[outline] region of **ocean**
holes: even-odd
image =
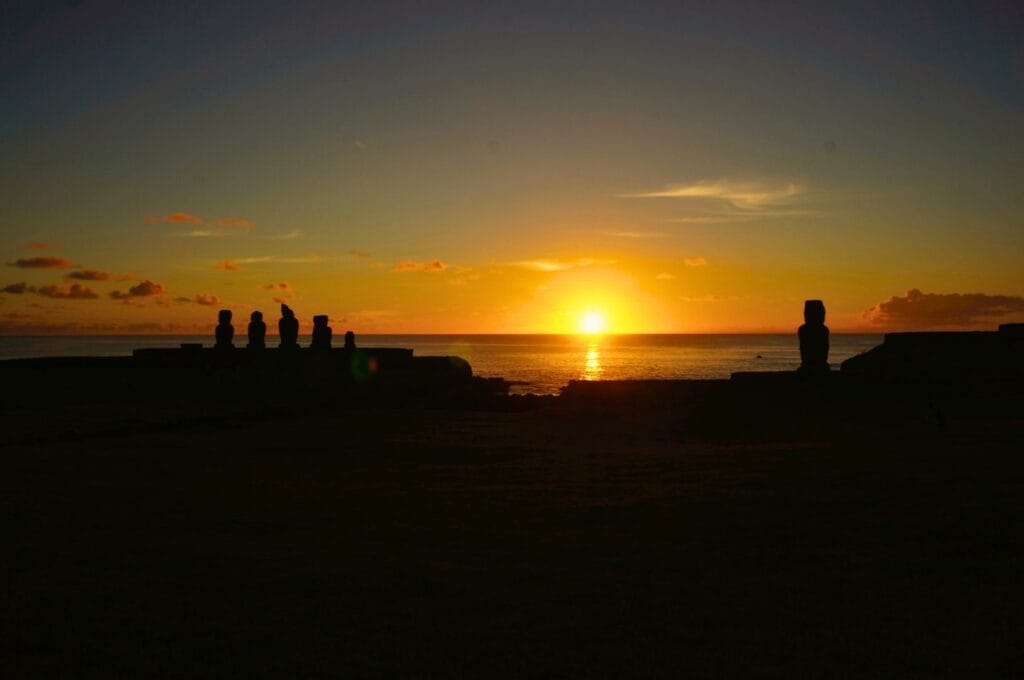
[[[416,355],[457,355],[469,361],[476,375],[505,378],[513,383],[513,393],[555,394],[572,379],[629,379],[728,378],[732,372],[793,370],[800,364],[796,335],[609,335],[599,336],[557,335],[357,335],[357,346],[412,348]],[[0,337],[0,359],[57,356],[129,356],[134,348],[176,347],[185,342],[200,342],[208,346],[214,341],[208,336],[78,336],[70,337]],[[829,360],[834,369],[844,360],[882,343],[881,334],[832,334]],[[309,346],[309,336],[300,339],[300,345]],[[268,336],[271,347],[277,340]]]

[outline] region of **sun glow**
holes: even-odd
[[[606,325],[605,317],[600,311],[592,310],[582,314],[580,318],[580,329],[583,333],[592,335],[599,334],[605,331]]]

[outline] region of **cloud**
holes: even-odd
[[[678,299],[685,302],[721,302],[726,301],[737,300],[740,298],[736,296],[709,294],[710,295],[696,296],[682,296]]]
[[[365,141],[361,139],[356,139],[353,143],[354,148],[360,150],[364,150],[368,147]]]
[[[669,221],[680,223],[731,223],[792,216],[811,215],[814,211],[791,207],[806,196],[808,190],[803,185],[793,182],[740,181],[724,179],[702,180],[688,184],[672,185],[659,190],[619,195],[624,198],[663,198],[688,199],[704,209],[700,213],[676,218]],[[706,210],[709,202],[715,209]]]
[[[887,301],[879,303],[864,313],[864,318],[874,324],[905,328],[924,328],[942,326],[968,326],[1010,315],[1024,314],[1024,297],[978,293],[958,294],[936,294],[924,293],[918,289],[910,289],[904,297],[894,296]]]
[[[20,282],[18,283],[9,284],[2,289],[0,291],[1,292],[12,294],[21,294],[34,292],[35,288],[29,285],[25,282]]]
[[[68,287],[60,287],[53,285],[40,286],[35,292],[39,295],[52,298],[63,299],[74,299],[78,300],[98,298],[98,294],[94,290],[76,283]]]
[[[54,243],[45,242],[41,241],[31,241],[25,245],[26,248],[32,250],[43,250],[55,247],[58,245]]]
[[[323,261],[324,258],[315,254],[302,257],[289,257],[265,256],[238,258],[223,261],[215,266],[222,269],[225,262],[236,266],[244,264],[271,263],[294,264],[309,264]],[[236,269],[228,269],[228,271],[241,271],[240,267]]]
[[[181,212],[177,212],[162,216],[147,216],[146,221],[150,223],[189,224],[200,225],[204,224],[204,220],[200,216]]]
[[[289,298],[281,296],[275,296],[272,298],[274,302],[276,302],[280,304],[285,304],[289,302]]]
[[[87,299],[95,299],[99,296],[94,290],[76,283],[68,287],[64,287],[53,285],[46,285],[39,287],[33,286],[23,282],[6,285],[0,292],[12,294],[34,294],[49,298],[82,300]]]
[[[223,231],[213,231],[205,229],[195,229],[187,232],[178,232],[171,235],[175,237],[192,238],[220,237],[228,235],[228,233]]]
[[[574,260],[544,259],[538,259],[514,262],[513,265],[544,272],[553,272],[562,271],[578,267],[601,266],[613,265],[617,261],[612,259],[578,258]]]
[[[706,266],[708,263],[706,259],[702,257],[694,257],[690,258],[684,258],[683,262],[685,266],[690,267],[695,267]]]
[[[643,239],[664,238],[670,236],[670,234],[663,232],[631,231],[612,231],[608,232],[602,232],[609,236],[621,238],[636,239]]]
[[[369,253],[365,251],[358,249],[353,248],[347,252],[350,256],[362,258],[369,257]]]
[[[276,290],[291,291],[292,287],[290,283],[286,282],[281,282],[277,283],[270,283],[262,285],[260,289],[267,290]]]
[[[225,259],[215,264],[213,268],[217,269],[230,272],[237,272],[243,269],[234,261]]]
[[[434,273],[443,272],[449,266],[437,259],[433,259],[425,262],[403,261],[395,264],[391,271],[396,272],[423,272]]]
[[[224,218],[212,221],[212,225],[217,227],[242,229],[247,230],[251,229],[253,225],[251,221],[245,219],[234,217]]]
[[[88,269],[75,271],[65,275],[65,279],[72,280],[95,281],[135,281],[140,278],[134,274],[123,274],[117,275],[105,272]]]
[[[676,278],[673,274],[666,272],[660,272],[655,278],[660,281],[665,281],[672,280]]]
[[[25,268],[62,269],[71,268],[75,266],[73,262],[63,257],[49,256],[39,256],[30,258],[23,258],[7,264],[14,267]]]
[[[701,198],[722,200],[738,208],[755,209],[786,203],[805,192],[804,187],[792,182],[771,184],[754,181],[741,182],[722,179],[718,180],[701,180],[695,183],[670,186],[660,190],[623,195],[629,198]]]
[[[54,285],[47,285],[39,287],[33,286],[23,282],[6,285],[0,292],[12,294],[35,294],[46,297],[58,299],[73,299],[78,300],[99,298],[94,290],[76,283],[67,288]]]
[[[301,237],[303,232],[299,229],[293,229],[288,232],[282,234],[270,235],[263,237],[270,240],[293,240]]]
[[[234,217],[206,220],[198,215],[181,212],[177,212],[162,216],[146,216],[146,222],[151,224],[164,223],[178,225],[192,225],[197,228],[184,232],[176,233],[172,236],[181,237],[214,237],[225,236],[233,232],[252,230],[253,224],[250,220]]]
[[[219,305],[222,299],[215,295],[207,293],[202,293],[200,294],[196,294],[193,299],[195,303],[204,306],[212,306]]]
[[[66,279],[93,281],[106,281],[111,278],[111,274],[95,270],[85,269],[86,270],[75,271],[65,275]]]
[[[129,288],[128,292],[113,291],[109,294],[112,299],[119,300],[128,300],[132,298],[147,297],[161,295],[166,291],[162,284],[156,283],[146,280]]]

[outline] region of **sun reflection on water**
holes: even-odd
[[[587,349],[586,360],[582,374],[582,379],[588,381],[599,380],[603,373],[603,369],[598,345],[596,342],[589,344]]]

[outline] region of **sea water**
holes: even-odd
[[[513,382],[513,393],[555,394],[571,380],[631,379],[728,378],[732,372],[792,370],[799,365],[799,351],[796,335],[611,335],[593,336],[565,335],[358,335],[357,344],[364,347],[400,347],[413,349],[416,356],[457,355],[469,361],[476,376],[501,377]],[[136,348],[178,347],[183,342],[199,342],[210,347],[213,338],[189,336],[77,336],[69,337],[0,337],[0,359],[58,356],[128,356]],[[882,343],[881,334],[832,334],[829,361],[835,369],[844,360]],[[303,337],[299,344],[309,346],[309,337]],[[268,344],[273,347],[277,338],[268,337]],[[235,340],[244,346],[244,337]]]

